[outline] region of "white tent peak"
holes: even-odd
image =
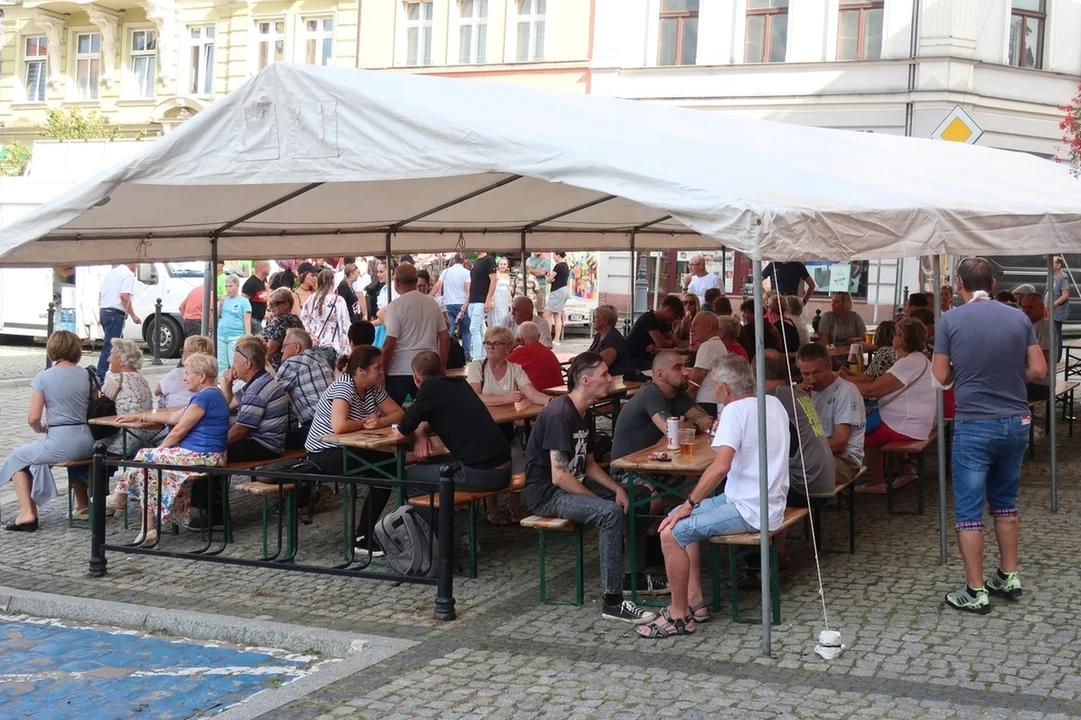
[[[206,258],[214,237],[220,258],[369,253],[386,250],[388,236],[393,250],[447,250],[462,231],[471,247],[491,249],[623,249],[633,230],[638,249],[708,249],[723,244],[762,259],[849,259],[945,253],[1031,253],[1067,250],[1081,242],[1081,187],[1066,169],[1033,156],[945,142],[806,127],[667,105],[537,90],[501,83],[277,63],[134,156],[34,211],[0,234],[0,265],[135,260],[141,251],[150,259]]]

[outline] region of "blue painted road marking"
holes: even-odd
[[[0,618],[0,707],[8,718],[34,717],[41,720],[139,718],[169,719],[198,717],[215,713],[266,688],[274,687],[307,673],[314,658],[261,649],[242,649],[140,634],[128,631],[66,626],[52,621]]]

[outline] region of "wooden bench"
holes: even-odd
[[[569,519],[532,515],[521,520],[521,526],[537,530],[539,540],[540,598],[541,604],[568,605],[581,606],[584,602],[584,553],[583,526]],[[576,599],[573,603],[566,601],[548,599],[546,584],[546,554],[550,532],[559,534],[555,537],[569,537],[574,544],[575,554]]]
[[[772,615],[773,624],[781,623],[779,576],[779,560],[774,538],[797,524],[802,523],[809,515],[809,509],[789,507],[785,511],[783,520],[779,527],[769,533],[770,575]],[[755,622],[741,620],[739,605],[739,581],[736,563],[736,551],[738,547],[759,546],[761,541],[760,531],[734,534],[713,536],[709,539],[713,545],[728,545],[731,591],[731,609],[733,622]],[[713,572],[713,596],[718,603],[720,595],[720,580],[718,572]]]
[[[67,490],[68,508],[67,519],[69,528],[75,527],[74,510],[74,492],[72,484],[69,477]],[[93,458],[84,460],[68,461],[53,463],[50,466],[54,468],[88,467],[93,465]],[[88,475],[87,487],[88,497],[92,494],[92,484]],[[89,522],[85,525],[78,526],[83,529],[89,528]]]
[[[925,510],[925,451],[937,441],[937,429],[932,429],[928,438],[921,441],[893,441],[885,444],[882,448],[886,465],[885,472],[887,512],[897,514],[910,514],[923,515]],[[898,511],[893,511],[893,484],[895,479],[892,472],[892,457],[899,454],[916,454],[917,460],[918,506],[915,513]]]
[[[1068,436],[1073,437],[1073,412],[1066,412],[1073,409],[1075,390],[1081,383],[1074,381],[1067,381],[1060,384],[1056,383],[1055,402],[1061,402],[1063,415],[1068,423]],[[1035,460],[1035,424],[1030,421],[1029,438],[1029,458]],[[1045,415],[1045,432],[1050,434],[1050,414],[1054,410],[1049,408]],[[1029,408],[1034,410],[1037,406],[1047,403],[1047,400],[1033,400],[1028,403]]]
[[[855,487],[857,482],[869,469],[865,466],[861,466],[852,480],[845,482],[837,482],[832,493],[812,495],[809,500],[811,512],[805,522],[805,539],[809,539],[810,535],[814,528],[818,528],[817,537],[820,543],[822,538],[821,527],[822,508],[830,499],[837,498],[840,505],[842,497],[848,506],[849,529],[848,533],[849,545],[848,554],[855,554]],[[821,552],[832,552],[824,547],[820,547]]]
[[[284,513],[286,525],[286,549],[287,557],[291,559],[295,554],[297,535],[294,513],[296,494],[296,483],[274,483],[255,481],[236,485],[236,492],[258,496],[262,499],[263,546],[263,560],[276,560],[281,552],[279,533],[279,546],[278,551],[273,557],[269,556],[268,547],[269,513],[272,507],[278,506],[280,511]]]
[[[480,503],[488,499],[495,498],[507,493],[521,491],[525,485],[525,472],[512,474],[510,485],[501,489],[490,491],[456,491],[454,495],[454,509],[468,508],[469,577],[477,578],[477,544],[476,539],[477,513]],[[437,491],[434,495],[421,495],[413,497],[408,500],[409,504],[415,507],[439,509],[439,496]]]

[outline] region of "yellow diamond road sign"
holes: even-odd
[[[972,144],[976,143],[984,132],[975,121],[961,106],[957,105],[944,119],[931,135],[933,139]]]

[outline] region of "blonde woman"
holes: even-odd
[[[218,305],[217,352],[219,366],[218,372],[223,373],[228,366],[237,339],[251,332],[251,319],[252,309],[250,301],[239,293],[240,287],[239,279],[233,275],[228,275],[225,281],[226,296],[220,299]]]
[[[192,396],[186,407],[172,413],[164,423],[172,428],[159,447],[140,450],[135,456],[135,461],[183,467],[223,465],[225,461],[230,414],[229,403],[216,385],[218,364],[212,356],[197,353],[189,356],[184,362],[186,387]],[[140,541],[152,544],[158,539],[154,521],[160,496],[162,522],[169,522],[188,514],[191,497],[191,473],[179,470],[162,470],[159,488],[157,471],[147,471],[140,468],[131,468],[115,473],[116,487],[106,506],[122,510],[126,505],[129,494],[138,497],[143,493],[143,481],[147,480],[147,493],[142,502]],[[118,417],[121,422],[136,422],[145,417],[145,413],[133,413]]]
[[[304,304],[301,313],[301,321],[312,339],[313,345],[332,349],[337,356],[349,353],[348,330],[351,323],[348,308],[345,301],[334,289],[334,271],[328,268],[319,272],[317,288]]]
[[[831,299],[831,310],[822,315],[818,335],[818,342],[838,346],[847,345],[863,341],[866,331],[866,326],[861,316],[853,311],[853,305],[850,293],[846,292],[835,292]]]
[[[187,338],[182,349],[180,365],[168,373],[153,389],[154,395],[160,398],[160,408],[172,408],[186,406],[191,397],[184,382],[185,370],[182,363],[191,355],[197,353],[213,356],[215,354],[213,342],[209,337],[196,335]]]

